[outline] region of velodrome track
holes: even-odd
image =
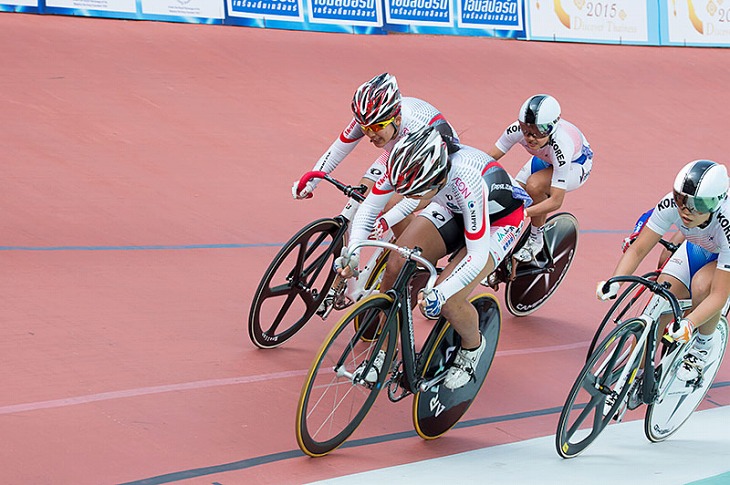
[[[668,191],[676,171],[690,159],[709,158],[728,163],[724,128],[730,67],[727,50],[584,45],[416,35],[366,36],[4,13],[0,17],[0,208],[0,383],[0,483],[47,484],[153,483],[218,484],[299,484],[472,451],[514,443],[517,453],[505,455],[506,465],[520,463],[529,448],[520,442],[552,435],[564,398],[578,371],[595,326],[607,307],[594,298],[595,282],[609,275],[620,252],[620,242],[637,216]],[[518,320],[505,312],[498,354],[483,391],[458,427],[432,443],[420,440],[412,429],[409,400],[394,405],[382,397],[348,445],[321,459],[306,458],[297,448],[294,432],[295,407],[303,377],[330,322],[313,322],[289,344],[270,352],[255,349],[246,336],[246,317],[257,282],[280,245],[309,220],[338,213],[345,200],[323,185],[309,201],[292,201],[290,184],[309,168],[349,120],[350,95],[361,82],[386,69],[397,75],[403,94],[427,99],[444,112],[467,144],[488,149],[528,95],[547,91],[562,101],[564,117],[584,129],[596,154],[593,174],[585,187],[569,195],[565,207],[580,219],[581,235],[576,262],[555,297],[535,315]],[[610,478],[616,462],[605,448],[564,463],[545,440],[537,454],[556,463],[549,479],[574,481],[584,458],[593,462],[592,474]],[[701,431],[652,446],[637,431],[623,454],[676,464],[678,445],[707,446]],[[378,152],[363,143],[335,173],[340,179],[354,183]],[[730,403],[730,365],[726,360],[702,409],[726,408]],[[730,470],[726,454],[710,452],[721,464],[706,467],[708,477]],[[515,149],[502,160],[514,174],[527,156]],[[730,448],[727,432],[709,441],[716,451]],[[489,460],[480,473],[486,479],[500,464]],[[727,429],[726,420],[706,425]]]

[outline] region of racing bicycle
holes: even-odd
[[[505,283],[505,301],[508,311],[515,316],[525,316],[534,312],[548,301],[565,277],[573,261],[578,243],[578,221],[571,213],[561,212],[548,217],[544,226],[544,247],[531,262],[519,262],[512,257],[505,257],[498,267],[482,282],[496,291],[501,283]],[[529,231],[525,231],[510,254],[516,254],[529,240]]]
[[[393,403],[413,394],[413,422],[418,435],[425,439],[435,439],[451,429],[466,412],[482,386],[494,357],[501,329],[501,315],[498,302],[492,294],[482,294],[471,299],[479,314],[479,326],[487,345],[474,373],[473,379],[463,387],[452,390],[440,386],[459,349],[460,337],[443,317],[438,318],[420,349],[416,349],[412,312],[415,289],[433,287],[438,275],[437,269],[421,255],[418,248],[411,249],[382,241],[365,241],[350,248],[351,252],[361,246],[373,246],[387,249],[392,257],[397,254],[406,260],[392,288],[384,293],[376,293],[356,303],[330,332],[317,353],[303,385],[297,408],[296,423],[297,442],[304,453],[313,457],[325,455],[338,447],[360,426],[382,388],[387,388],[389,398]]]
[[[644,434],[652,442],[664,441],[683,425],[704,399],[720,367],[727,344],[728,324],[725,315],[721,316],[714,338],[717,342],[705,368],[695,380],[683,381],[676,377],[676,371],[691,347],[693,339],[683,344],[673,341],[666,335],[657,341],[663,326],[662,316],[673,317],[676,326],[685,311],[691,307],[691,300],[678,300],[669,290],[669,282],[660,283],[653,279],[632,275],[613,277],[606,282],[607,286],[614,282],[627,282],[632,284],[635,292],[639,285],[652,296],[639,315],[622,320],[595,349],[579,374],[563,406],[556,433],[556,450],[562,458],[571,458],[585,450],[611,422],[620,422],[627,411],[635,409],[643,404],[647,405],[644,421]]]
[[[278,347],[290,339],[316,314],[324,320],[332,310],[340,310],[373,292],[381,280],[388,253],[380,249],[374,252],[361,271],[361,276],[346,283],[343,279],[337,284],[334,295],[327,295],[335,282],[334,261],[344,247],[349,225],[359,203],[363,201],[366,185],[354,186],[346,185],[323,172],[313,171],[303,175],[299,183],[300,189],[313,178],[325,179],[351,200],[338,216],[313,221],[294,234],[281,248],[266,270],[253,297],[248,320],[248,330],[251,341],[259,348],[266,349]]]

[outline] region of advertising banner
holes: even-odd
[[[313,23],[336,24],[340,24],[381,27],[383,25],[382,0],[308,0],[308,9],[309,21]]]
[[[484,29],[509,30],[523,30],[523,13],[522,0],[457,0],[457,26],[462,27]]]
[[[529,8],[529,38],[539,40],[558,40],[613,43],[631,43],[646,44],[650,43],[648,4],[650,0],[616,0],[600,1],[578,0],[528,0]],[[658,43],[658,27],[651,30],[655,33],[654,43]]]
[[[666,29],[669,44],[680,45],[719,45],[730,46],[730,0],[662,0],[662,19],[666,18]]]
[[[302,0],[228,0],[228,15],[235,17],[262,18],[289,21],[297,21],[301,22],[304,18],[303,13]]]
[[[225,18],[224,5],[223,0],[141,0],[142,13],[148,15],[176,16],[177,17],[199,17],[221,19]]]
[[[386,22],[390,24],[434,26],[441,27],[451,27],[453,24],[451,0],[385,0],[386,18]]]
[[[45,3],[47,7],[65,8],[77,10],[87,10],[111,12],[129,13],[136,14],[136,0],[46,0]]]
[[[0,7],[5,5],[12,6],[23,6],[38,7],[39,3],[39,0],[2,0],[0,3]]]

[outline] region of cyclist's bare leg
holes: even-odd
[[[447,300],[442,309],[442,315],[447,319],[454,329],[461,336],[461,344],[462,348],[471,349],[477,348],[481,342],[481,337],[479,329],[478,316],[477,310],[468,300],[470,295],[478,284],[492,272],[494,268],[494,261],[491,254],[486,266],[474,280],[461,290]],[[450,274],[463,258],[466,254],[466,248],[462,248],[446,267],[440,276],[439,281],[444,279]]]
[[[705,265],[696,272],[691,282],[692,290],[692,302],[694,307],[707,298],[710,294],[712,282],[716,267],[716,263],[711,263]],[[714,334],[722,311],[718,311],[704,322],[695,322],[699,333],[704,336],[708,336]]]
[[[533,201],[533,206],[544,201],[550,197],[551,184],[552,178],[552,167],[534,173],[528,177],[526,184],[519,183],[529,194]],[[531,216],[531,224],[536,227],[542,227],[545,223],[548,214],[540,214]]]
[[[660,283],[667,282],[671,285],[669,290],[679,299],[688,299],[690,296],[689,291],[685,285],[678,279],[668,274],[663,273],[656,279]],[[661,339],[665,332],[666,326],[671,322],[673,318],[671,314],[665,314],[660,319],[660,323],[657,328],[657,333],[656,338]]]
[[[395,244],[399,246],[404,246],[412,248],[418,246],[422,251],[422,256],[434,264],[440,259],[446,255],[446,247],[438,230],[429,220],[422,217],[415,217],[413,221],[407,226]],[[381,293],[391,288],[404,263],[403,258],[389,258],[381,284]]]

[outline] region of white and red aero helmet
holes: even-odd
[[[362,84],[355,92],[352,103],[352,111],[356,121],[360,124],[366,126],[376,123],[386,121],[396,116],[400,113],[401,105],[401,96],[395,76],[388,73],[383,73]]]
[[[446,144],[437,130],[429,125],[416,131],[410,133],[397,142],[390,154],[387,164],[388,174],[396,192],[405,196],[420,196],[433,189],[440,189],[443,185],[447,178],[450,165]]]

